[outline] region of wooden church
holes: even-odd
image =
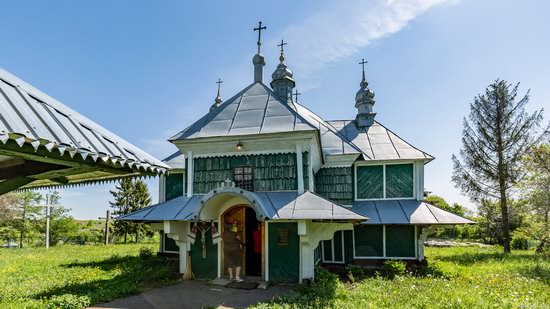
[[[179,150],[163,161],[172,168],[167,175],[160,178],[160,203],[118,218],[124,220],[151,223],[152,227],[162,233],[160,251],[179,254],[181,273],[192,271],[196,278],[228,277],[223,248],[224,243],[219,236],[229,224],[236,229],[242,243],[242,271],[244,276],[255,276],[270,282],[300,282],[314,277],[314,269],[317,264],[343,264],[376,265],[387,259],[423,261],[424,242],[435,226],[473,223],[468,220],[423,202],[424,186],[424,165],[435,158],[413,146],[375,120],[374,106],[374,92],[370,89],[364,73],[355,100],[356,114],[353,120],[326,121],[292,98],[295,85],[292,71],[286,66],[282,43],[278,65],[267,86],[264,80],[265,57],[260,53],[261,39],[258,35],[258,53],[253,56],[254,81],[228,100],[222,101],[218,87],[218,94],[208,113],[169,139]]]

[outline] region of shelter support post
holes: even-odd
[[[298,222],[298,234],[300,237],[300,272],[299,281],[300,283],[308,279],[314,279],[314,270],[315,266],[314,255],[314,251],[322,240],[331,240],[336,232],[342,230],[353,230],[353,223],[313,222],[310,220],[302,220]]]
[[[421,229],[421,231],[422,231],[417,242],[418,250],[418,260],[420,261],[424,260],[424,243],[429,235],[434,233],[436,229],[431,226],[428,226]]]
[[[170,238],[175,240],[176,244],[179,248],[179,265],[180,273],[186,273],[188,262],[187,263],[188,253],[190,250],[190,244],[187,239],[187,237],[189,230],[189,222],[175,221],[164,221],[164,233]]]

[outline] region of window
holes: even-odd
[[[415,257],[415,248],[416,244],[415,239],[415,230],[414,226],[406,225],[396,225],[392,226],[386,226],[386,257]]]
[[[354,227],[354,242],[355,256],[364,257],[384,257],[383,246],[384,236],[383,226],[379,225],[358,225]]]
[[[237,166],[239,167],[234,167],[234,178],[235,186],[244,189],[244,190],[253,191],[253,167],[251,166]]]
[[[362,200],[392,198],[414,198],[414,167],[413,163],[407,163],[405,164],[395,164],[356,166],[356,200]]]
[[[170,173],[169,175],[165,176],[165,200],[167,201],[174,198],[181,196],[183,196],[185,183],[184,182],[184,174],[180,173]]]
[[[417,238],[416,227],[412,225],[370,225],[366,224],[355,226],[353,234],[354,238],[354,258],[359,259],[389,259],[393,258],[414,259],[417,255]]]
[[[328,263],[344,263],[344,250],[343,246],[344,240],[344,235],[342,231],[338,231],[334,233],[333,239],[329,240],[322,241],[322,248],[323,262]]]

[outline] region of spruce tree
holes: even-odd
[[[112,215],[118,216],[130,213],[132,210],[133,196],[132,196],[135,189],[135,184],[131,178],[122,178],[119,182],[114,191],[110,191],[114,198],[114,202],[109,202],[111,206],[114,210]],[[132,232],[132,225],[130,222],[118,220],[114,220],[114,228],[115,234],[124,236],[124,243],[126,243],[128,234]]]
[[[525,107],[529,100],[529,91],[518,101],[518,89],[519,83],[514,86],[503,80],[497,80],[487,87],[483,95],[478,95],[470,105],[470,114],[463,122],[462,147],[459,160],[454,154],[452,157],[454,174],[452,178],[456,186],[474,201],[479,202],[484,199],[494,200],[499,202],[502,227],[502,242],[505,252],[510,252],[510,237],[508,201],[513,187],[522,179],[525,174],[521,167],[521,158],[525,155],[532,145],[537,144],[543,136],[538,129],[543,119],[542,109],[529,114],[525,111]]]
[[[133,212],[148,206],[151,204],[151,197],[147,186],[143,180],[137,179],[134,184],[134,190],[132,196],[132,202],[131,211]],[[135,242],[137,243],[139,239],[139,235],[142,233],[150,234],[150,230],[149,226],[141,223],[134,223],[132,229],[135,236]]]

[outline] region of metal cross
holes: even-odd
[[[278,45],[276,46],[280,47],[281,56],[284,52],[284,45],[287,45],[287,43],[282,40],[280,41],[282,42]]]
[[[216,82],[218,85],[218,93],[219,93],[221,85],[222,82],[223,84],[223,81],[219,78],[217,82]]]
[[[366,59],[362,58],[362,61],[358,63],[362,65],[362,79],[365,80],[365,67],[364,65],[369,62],[364,60]]]
[[[302,94],[297,91],[299,90],[296,90],[293,95],[295,96],[295,102],[298,103],[298,96]]]
[[[257,31],[258,31],[258,43],[257,41],[258,49],[258,54],[260,54],[261,38],[261,31],[266,29],[266,27],[264,25],[262,28],[262,23],[263,22],[259,21],[259,25],[258,28],[255,28],[252,30]]]

